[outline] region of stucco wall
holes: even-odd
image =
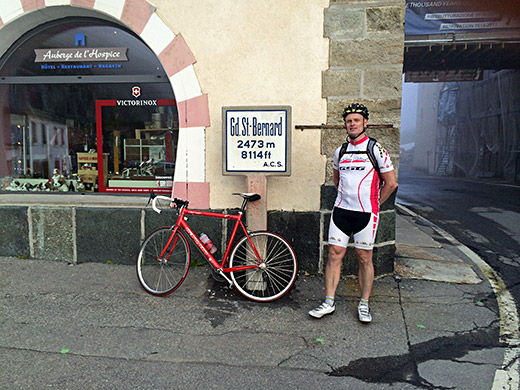
[[[292,124],[324,123],[326,119],[326,100],[321,97],[321,74],[328,66],[328,41],[323,34],[324,9],[330,4],[328,0],[241,1],[221,0],[217,2],[185,0],[176,1],[158,0],[156,12],[175,33],[181,33],[197,60],[194,66],[202,91],[209,96],[210,126],[206,128],[206,182],[210,182],[210,208],[222,208],[240,205],[237,197],[230,196],[232,191],[246,191],[246,182],[244,177],[222,176],[222,106],[265,105],[292,105]],[[268,182],[268,209],[304,211],[318,210],[320,205],[320,188],[325,179],[325,159],[320,150],[320,132],[292,131],[292,175],[288,177],[269,177]]]

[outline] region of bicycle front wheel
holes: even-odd
[[[172,238],[172,229],[168,227],[162,227],[153,231],[145,240],[140,248],[136,266],[138,279],[141,285],[148,293],[158,296],[164,296],[174,291],[181,285],[185,278],[189,269],[190,259],[188,242],[182,233],[179,230]]]
[[[230,260],[230,267],[238,267],[261,264],[258,268],[230,272],[231,279],[239,292],[247,298],[254,301],[265,302],[276,300],[288,292],[296,280],[297,272],[297,260],[293,248],[283,237],[271,232],[264,231],[252,233],[239,241],[232,252]],[[260,257],[258,260],[251,243],[253,244]]]

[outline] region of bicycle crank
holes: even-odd
[[[219,269],[215,271],[221,276],[229,283],[229,286],[231,289],[234,285],[231,279],[229,279],[226,275],[222,270],[223,269]]]

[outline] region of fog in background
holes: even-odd
[[[404,145],[415,142],[415,130],[417,114],[418,83],[405,83],[403,74],[402,96],[401,113],[401,121],[400,144]]]

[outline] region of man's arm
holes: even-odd
[[[335,169],[333,169],[333,178],[334,184],[336,188],[337,189],[338,189],[339,181],[339,171]]]
[[[380,199],[379,203],[380,205],[388,199],[398,186],[394,170],[380,174],[383,182],[383,185],[380,192]]]

